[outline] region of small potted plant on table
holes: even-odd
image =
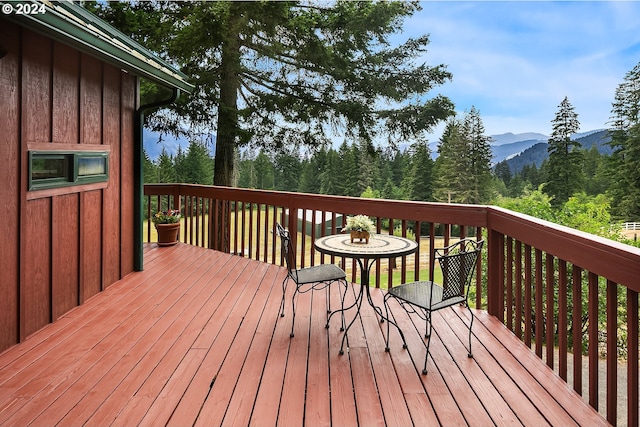
[[[180,221],[181,215],[178,210],[169,209],[171,210],[162,211],[155,214],[152,218],[152,220],[156,228],[158,236],[158,246],[168,246],[175,245],[178,241],[178,236],[180,228]]]
[[[375,228],[374,224],[368,216],[364,215],[356,215],[354,216],[347,217],[346,224],[342,231],[349,231],[350,233],[351,242],[353,243],[355,239],[359,239],[360,243],[364,239],[367,244],[371,234],[374,233]]]

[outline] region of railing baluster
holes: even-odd
[[[525,245],[525,287],[524,320],[525,325],[524,332],[524,341],[527,347],[531,348],[532,342],[532,331],[533,327],[532,310],[532,289],[533,285],[532,274],[532,247],[529,245]]]
[[[599,344],[598,335],[598,277],[593,273],[589,272],[588,278],[589,294],[588,310],[589,322],[588,334],[589,338],[589,404],[598,411],[599,390],[598,379],[599,366],[598,349]]]
[[[522,341],[522,316],[523,312],[522,297],[522,244],[517,239],[515,242],[515,335]]]
[[[573,291],[573,314],[572,318],[573,342],[572,348],[573,354],[573,386],[575,391],[582,395],[582,345],[582,269],[573,265],[572,293]]]
[[[543,321],[544,317],[543,302],[542,256],[542,251],[538,249],[535,249],[535,351],[538,357],[542,358],[543,336],[543,331],[544,325]]]
[[[567,314],[568,310],[567,303],[567,266],[566,261],[560,260],[558,262],[558,348],[558,373],[563,380],[567,381],[567,355],[568,351],[567,332]]]
[[[607,341],[606,345],[607,351],[607,360],[606,358],[607,371],[606,375],[607,391],[606,407],[607,419],[612,425],[616,425],[617,419],[617,311],[618,307],[617,302],[617,284],[607,279],[606,290],[606,312],[607,324],[606,328],[607,334]]]
[[[640,422],[639,419],[639,406],[634,403],[639,401],[639,375],[638,368],[639,342],[639,311],[638,292],[632,290],[627,287],[627,322],[628,344],[627,355],[628,353],[627,368],[627,426],[638,426]]]
[[[546,364],[553,369],[554,365],[554,340],[555,336],[554,329],[554,317],[555,313],[554,304],[554,288],[554,260],[553,256],[547,253],[545,257],[546,279],[545,283],[546,301],[546,306],[545,310],[546,316],[545,332],[546,350]]]
[[[506,293],[506,325],[509,330],[514,331],[513,318],[513,242],[511,237],[507,237],[505,240],[506,246],[506,261],[505,259],[506,271],[505,283]]]

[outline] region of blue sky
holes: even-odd
[[[468,111],[473,105],[479,110],[488,135],[507,133],[539,132],[548,135],[559,104],[566,95],[578,114],[582,132],[608,127],[615,91],[627,72],[640,62],[640,2],[622,1],[579,1],[571,2],[529,1],[423,1],[421,10],[405,23],[405,36],[428,33],[431,37],[428,51],[423,58],[429,65],[446,64],[454,80],[434,90],[449,97],[455,103],[457,112]],[[441,125],[429,139],[438,140],[443,130]]]

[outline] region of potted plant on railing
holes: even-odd
[[[168,246],[175,245],[178,241],[178,236],[180,229],[180,221],[181,215],[179,210],[169,210],[157,212],[152,218],[152,220],[156,228],[158,236],[158,246]]]
[[[355,239],[359,239],[360,243],[364,239],[367,244],[369,241],[370,235],[374,233],[375,225],[369,217],[365,215],[356,215],[354,216],[347,217],[346,224],[342,231],[349,231],[350,233],[351,242],[353,243]]]

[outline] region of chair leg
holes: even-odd
[[[427,321],[426,319],[427,324],[426,327],[427,331],[425,335],[425,337],[427,340],[426,345],[425,343],[426,348],[426,352],[423,370],[422,369],[422,374],[425,375],[427,374],[427,363],[429,355],[429,351],[432,333],[433,325],[432,327],[432,322],[431,311],[427,311],[426,316]]]
[[[469,326],[469,348],[468,357],[471,358],[473,357],[471,348],[472,338],[472,327],[474,319],[474,316],[472,311],[468,305],[468,303],[466,306],[471,316],[471,320]]]
[[[346,279],[340,282],[345,285],[344,286],[344,290],[341,294],[341,326],[340,331],[344,331],[345,330],[346,324],[344,314],[344,303],[348,289],[348,284],[346,280]]]
[[[295,300],[298,293],[299,288],[297,285],[296,288],[293,294],[292,299],[292,324],[291,328],[290,337],[294,337],[294,333],[295,317],[296,313],[295,304]]]
[[[288,276],[283,280],[282,287],[282,298],[279,313],[280,317],[284,317],[285,301],[286,290],[286,286],[288,281]]]
[[[345,310],[347,310],[355,306],[355,303],[351,306],[345,309],[344,304],[345,299],[348,288],[348,284],[345,279],[343,282],[341,279],[340,283],[344,285],[344,292],[341,293],[341,308],[335,311],[330,312],[325,327],[327,330],[329,327],[329,323],[332,316],[338,312],[340,312],[341,316],[341,324],[340,331],[344,331],[346,326],[344,314]]]
[[[388,305],[388,301],[392,298],[391,294],[387,293],[384,298],[385,314],[383,320],[386,320],[387,326],[386,346],[385,351],[390,351],[389,343],[390,335],[390,324],[393,324],[395,326],[399,333],[403,342],[403,349],[407,349],[406,339],[403,332],[396,322],[390,319],[390,313]]]

